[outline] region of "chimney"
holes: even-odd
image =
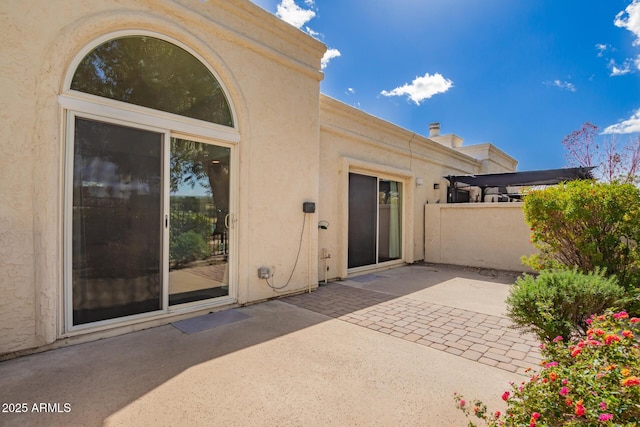
[[[434,122],[429,124],[429,128],[430,134],[429,132],[429,137],[436,137],[440,135],[440,123],[438,122]]]

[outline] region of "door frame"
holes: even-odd
[[[74,100],[69,103],[80,107],[87,104],[92,108],[82,108],[81,110],[65,109],[64,132],[64,164],[62,248],[63,276],[59,313],[61,337],[72,336],[89,332],[94,332],[168,317],[176,315],[236,303],[238,298],[237,267],[239,260],[237,215],[238,209],[239,156],[238,151],[239,134],[235,132],[211,132],[206,135],[196,136],[188,130],[194,130],[181,120],[176,130],[166,127],[176,121],[172,120],[162,122],[166,125],[159,128],[157,120],[130,121],[131,115],[126,111],[110,115],[97,114],[93,111],[97,108],[93,103],[80,100]],[[169,242],[169,227],[162,227],[161,262],[161,288],[162,308],[154,311],[77,325],[73,325],[72,252],[73,226],[72,222],[75,122],[76,117],[117,125],[155,132],[163,134],[162,159],[163,184],[161,209],[162,221],[169,216],[169,185],[170,141],[171,137],[183,138],[207,144],[219,145],[230,149],[230,170],[229,231],[228,235],[230,247],[228,256],[229,276],[229,294],[223,297],[170,306],[168,302]],[[136,118],[146,117],[145,113],[132,115]],[[221,140],[220,136],[227,137]]]
[[[341,206],[339,230],[339,249],[340,253],[337,260],[337,271],[338,277],[345,278],[357,273],[382,269],[414,262],[414,202],[416,181],[412,170],[373,163],[344,156],[341,160],[340,177],[338,195],[338,206]],[[348,237],[349,205],[349,173],[361,174],[399,182],[403,184],[401,246],[401,258],[394,260],[360,267],[348,268]]]
[[[229,215],[228,242],[230,249],[228,253],[229,283],[229,295],[213,299],[203,300],[169,306],[169,288],[168,284],[169,276],[169,228],[164,229],[163,242],[163,280],[167,282],[165,287],[163,282],[163,300],[167,305],[166,309],[167,313],[182,313],[204,308],[231,304],[238,301],[237,271],[238,255],[237,215],[238,193],[237,189],[238,175],[238,155],[237,144],[226,142],[211,138],[200,137],[178,132],[171,132],[165,149],[170,150],[169,142],[172,137],[186,139],[196,142],[230,148],[229,205]],[[166,196],[163,201],[165,214],[169,216],[170,210],[169,183],[169,170],[170,154],[164,157],[165,165],[164,187],[166,191],[162,194]]]

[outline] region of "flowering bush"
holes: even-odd
[[[490,427],[501,426],[623,426],[627,427],[640,425],[640,318],[630,318],[626,312],[610,313],[591,317],[589,329],[580,341],[566,341],[560,336],[542,348],[543,357],[542,368],[527,381],[512,384],[512,390],[503,392],[502,399],[508,404],[505,413],[489,412],[481,401],[475,400],[470,404],[459,394],[453,395],[458,406],[465,414],[474,416]],[[469,426],[477,426],[471,421]]]

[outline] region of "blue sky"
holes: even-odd
[[[325,43],[329,50],[323,62],[324,79],[321,84],[322,93],[422,135],[428,135],[430,122],[440,122],[442,134],[453,133],[463,137],[466,145],[490,142],[519,160],[518,170],[558,168],[568,165],[561,140],[588,120],[601,128],[601,140],[615,135],[620,143],[626,144],[640,135],[640,0],[354,0],[252,0],[256,4]]]

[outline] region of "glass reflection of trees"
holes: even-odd
[[[143,36],[129,36],[108,41],[98,46],[85,56],[77,68],[72,80],[71,89],[103,97],[226,126],[234,126],[230,108],[221,85],[206,67],[195,57],[183,49],[171,43],[151,37]]]
[[[170,173],[171,207],[170,258],[174,266],[178,267],[198,259],[203,259],[214,254],[223,254],[227,253],[226,242],[227,235],[225,221],[229,209],[230,148],[223,147],[172,137],[171,142]],[[187,197],[189,187],[197,193],[207,194],[200,197]],[[207,249],[206,245],[213,237],[218,242],[211,244],[219,246]]]

